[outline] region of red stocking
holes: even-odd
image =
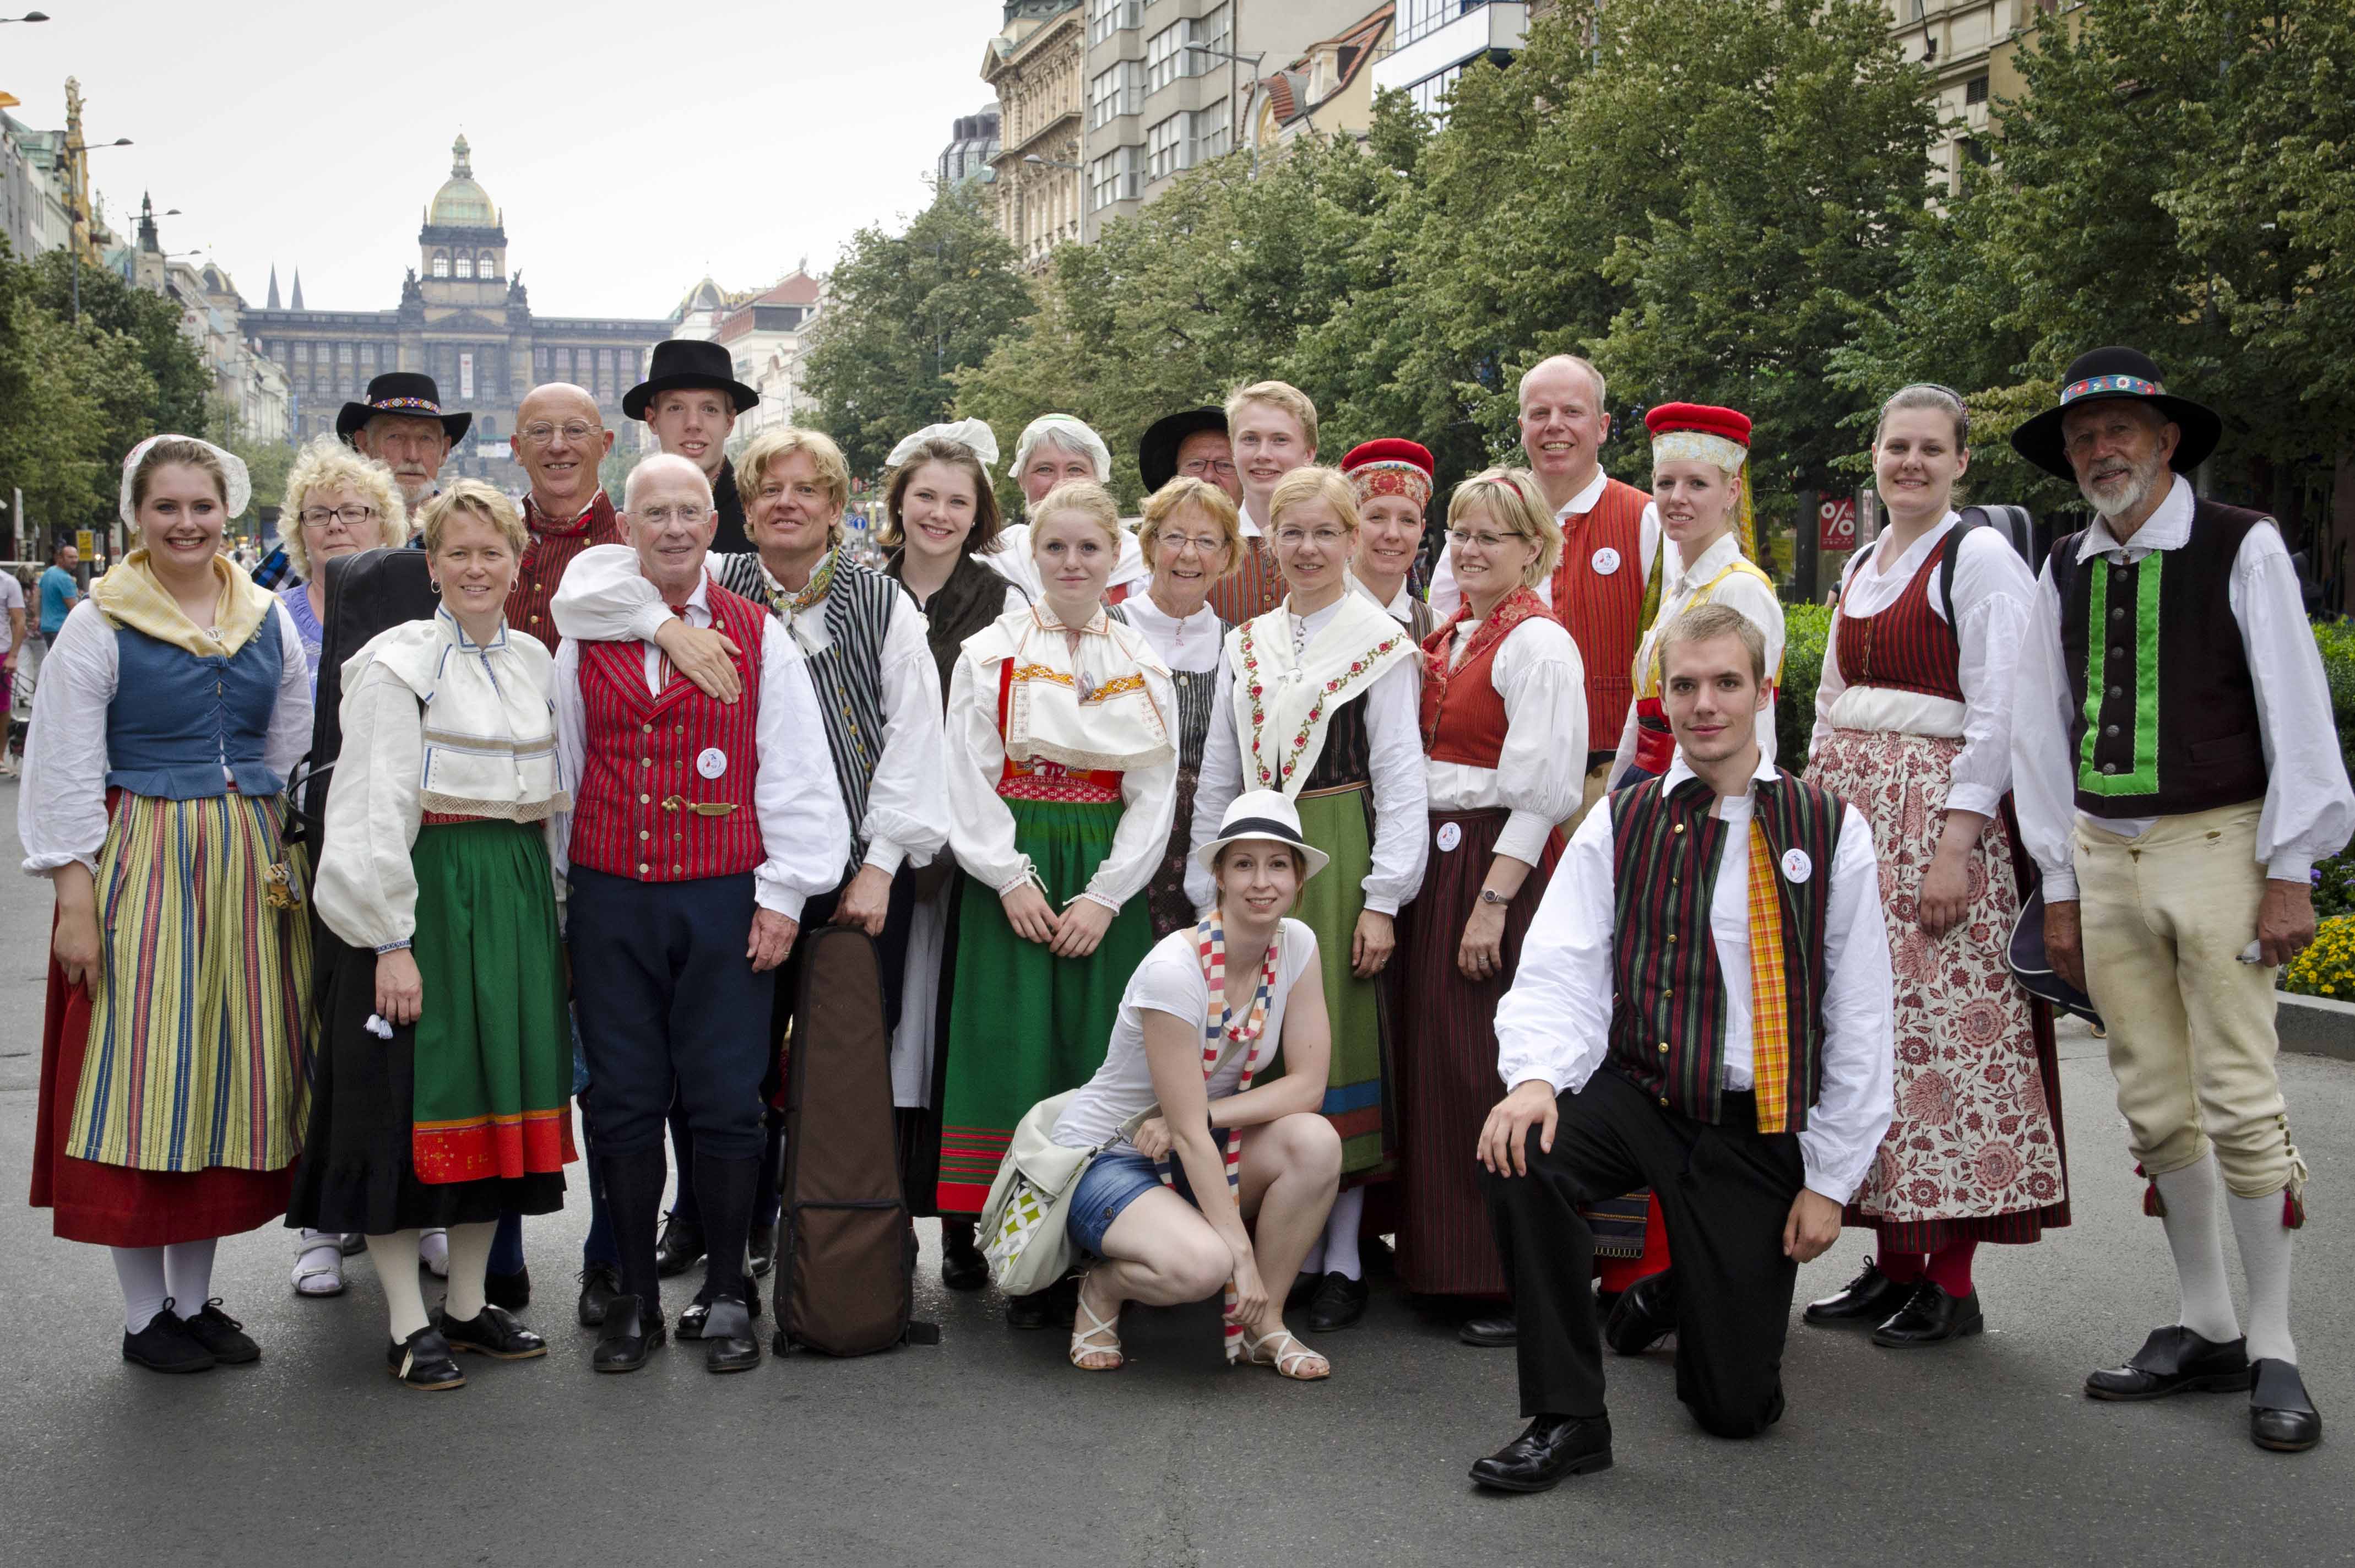
[[[1964,1241],[1950,1243],[1929,1255],[1924,1275],[1950,1297],[1966,1297],[1972,1291],[1972,1264],[1977,1244],[1976,1241]]]

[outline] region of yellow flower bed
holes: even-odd
[[[2282,987],[2292,993],[2355,1002],[2355,915],[2336,915],[2319,921],[2316,941],[2282,970]]]

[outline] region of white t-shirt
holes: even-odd
[[[27,607],[26,589],[12,572],[0,571],[0,615],[10,610],[24,611]]]
[[[1088,1148],[1113,1137],[1128,1119],[1157,1103],[1146,1050],[1143,1013],[1164,1012],[1184,1020],[1200,1041],[1210,1000],[1193,927],[1176,931],[1157,944],[1134,973],[1124,990],[1103,1064],[1067,1105],[1051,1136],[1059,1146]],[[1280,926],[1278,964],[1263,1032],[1263,1061],[1279,1042],[1288,993],[1301,976],[1318,962],[1316,934],[1305,923],[1286,917]],[[1235,1051],[1207,1084],[1207,1097],[1213,1101],[1234,1093],[1249,1048]],[[1114,1148],[1131,1148],[1124,1138]]]

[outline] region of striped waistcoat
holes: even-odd
[[[1958,525],[1939,542],[1896,600],[1876,614],[1860,618],[1838,611],[1836,643],[1839,672],[1849,686],[1901,689],[1965,702],[1959,677],[1959,641],[1951,619],[1941,619],[1930,606],[1929,589],[1947,554],[1957,548],[1966,532]]]
[[[1221,622],[1229,626],[1240,625],[1271,611],[1283,602],[1285,590],[1271,548],[1263,537],[1244,538],[1241,558],[1235,569],[1211,587],[1207,600]]]
[[[1709,915],[1727,825],[1710,814],[1716,796],[1701,779],[1687,777],[1670,793],[1660,779],[1650,779],[1610,796],[1614,860],[1614,1007],[1607,1063],[1664,1107],[1710,1124],[1721,1121],[1724,1082],[1725,995],[1729,985],[1749,986],[1749,976],[1725,976],[1720,971]],[[1820,1089],[1826,924],[1833,863],[1845,806],[1837,796],[1779,769],[1774,779],[1753,784],[1754,810],[1778,868],[1791,848],[1805,851],[1814,870],[1804,881],[1777,877],[1784,933],[1790,1051],[1785,1128],[1801,1132]]]
[[[768,618],[759,607],[715,584],[706,590],[714,626],[736,643],[742,699],[722,705],[676,674],[658,697],[648,693],[644,669],[645,644],[635,641],[581,644],[580,681],[584,709],[585,752],[571,829],[570,858],[575,865],[645,882],[681,881],[752,871],[765,858],[754,802],[762,638]],[[707,778],[698,761],[715,751],[721,763],[718,778]],[[696,806],[733,808],[698,813]]]
[[[1657,598],[1657,585],[1643,568],[1641,519],[1649,497],[1643,492],[1616,479],[1605,479],[1603,495],[1586,514],[1565,520],[1563,551],[1550,585],[1550,603],[1577,645],[1585,674],[1590,745],[1604,748],[1621,733],[1633,695],[1632,670],[1646,619],[1647,598]],[[1596,571],[1593,558],[1605,549],[1614,552],[1611,571]]]
[[[600,489],[588,511],[567,525],[549,522],[527,496],[524,508],[529,539],[504,608],[509,628],[534,636],[554,653],[559,641],[549,607],[567,567],[581,551],[593,546],[624,542],[623,530],[610,498]]]

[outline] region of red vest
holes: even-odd
[[[1645,492],[1607,477],[1603,493],[1590,512],[1564,520],[1562,554],[1550,585],[1552,612],[1570,632],[1582,656],[1588,702],[1589,746],[1599,749],[1616,743],[1633,695],[1631,674],[1643,629],[1643,612],[1648,579],[1642,558],[1642,516],[1650,498]],[[1606,548],[1616,552],[1616,564],[1609,573],[1597,573],[1593,565],[1594,555]]]
[[[572,821],[570,854],[572,863],[614,876],[652,882],[706,879],[750,872],[763,862],[765,852],[754,807],[762,641],[769,618],[766,612],[713,584],[707,589],[713,623],[742,650],[736,661],[744,693],[733,705],[721,705],[676,674],[658,697],[647,692],[642,642],[595,642],[580,644],[580,679],[585,720],[584,763]],[[698,760],[715,751],[722,764],[716,778],[707,777]]]
[[[1284,600],[1285,589],[1269,541],[1263,537],[1243,539],[1241,559],[1233,571],[1212,586],[1207,600],[1223,624],[1234,627],[1274,609]]]
[[[1509,725],[1505,701],[1491,677],[1494,660],[1507,635],[1523,620],[1548,615],[1534,593],[1525,590],[1508,597],[1475,635],[1463,661],[1451,670],[1448,662],[1461,613],[1425,640],[1421,715],[1425,752],[1430,760],[1494,770],[1498,764]]]
[[[601,489],[588,512],[571,522],[559,524],[548,519],[527,496],[524,508],[529,539],[504,610],[509,628],[536,637],[554,652],[559,640],[549,607],[569,561],[591,546],[623,542],[623,530],[610,500]]]
[[[1838,613],[1836,646],[1839,671],[1849,685],[1902,689],[1962,702],[1966,699],[1959,680],[1959,641],[1950,618],[1943,621],[1930,607],[1929,588],[1945,556],[1965,535],[1958,525],[1933,549],[1898,598],[1881,612],[1865,618]]]

